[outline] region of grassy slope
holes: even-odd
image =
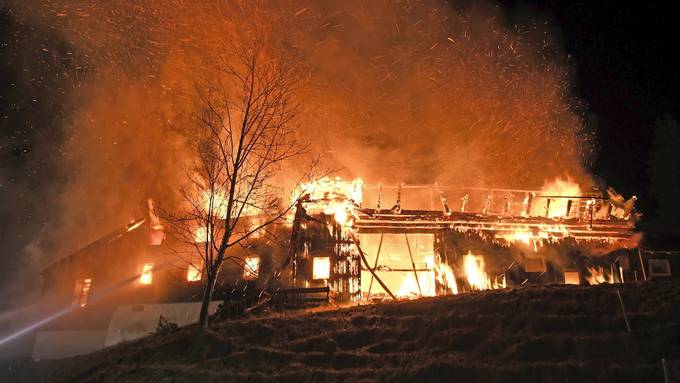
[[[479,293],[325,311],[276,314],[216,323],[205,336],[199,336],[191,327],[169,335],[152,337],[81,357],[14,367],[11,381],[117,382],[216,381],[262,382],[271,381],[349,381],[442,382],[446,381],[523,382],[542,381],[549,382],[604,381],[621,382],[664,381],[660,358],[669,358],[673,378],[680,379],[680,282],[659,282],[637,285],[584,287],[566,286],[536,287]],[[621,289],[633,332],[628,335],[615,288]]]

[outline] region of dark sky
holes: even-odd
[[[75,66],[75,57],[66,53],[70,50],[60,37],[45,29],[19,23],[11,12],[0,2],[0,244],[0,261],[0,289],[9,275],[25,269],[26,263],[35,261],[37,257],[26,256],[26,247],[47,227],[48,222],[59,222],[56,213],[58,188],[65,180],[64,175],[59,173],[57,164],[61,155],[64,124],[70,114],[69,95],[78,80],[71,76],[79,71],[70,69]]]
[[[680,88],[680,61],[676,56],[679,6],[675,3],[604,1],[517,1],[505,0],[500,3],[506,8],[510,22],[520,24],[536,20],[549,22],[570,59],[574,69],[574,94],[584,102],[588,124],[596,131],[598,142],[592,171],[625,195],[638,194],[643,211],[650,203],[647,166],[655,122],[666,114],[679,116],[677,92]],[[69,90],[79,82],[73,77],[87,70],[60,37],[48,29],[19,24],[0,2],[0,233],[2,259],[22,251],[30,238],[50,220],[56,220],[56,194],[69,175],[60,173],[55,163],[60,156],[62,136],[61,126],[73,108],[68,97]]]
[[[649,183],[647,167],[655,122],[666,114],[679,116],[680,62],[678,57],[677,24],[680,7],[677,2],[646,2],[549,0],[545,1],[502,1],[517,22],[525,21],[527,15],[542,15],[558,28],[564,50],[575,62],[574,92],[585,104],[587,112],[586,119],[595,129],[599,139],[592,171],[625,195],[638,195],[641,208],[650,206]]]

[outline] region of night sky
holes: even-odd
[[[586,104],[586,120],[596,131],[598,138],[597,156],[593,164],[593,171],[626,195],[638,195],[643,210],[650,205],[648,163],[656,121],[667,114],[678,116],[678,93],[680,82],[677,33],[677,15],[680,8],[676,2],[630,2],[608,1],[587,2],[576,1],[502,1],[519,22],[527,15],[541,13],[558,27],[564,49],[575,61],[574,93]]]
[[[606,1],[565,1],[501,1],[511,23],[521,24],[533,21],[549,22],[573,69],[573,92],[583,103],[587,126],[596,132],[598,145],[592,164],[592,172],[627,196],[637,195],[647,223],[653,225],[663,208],[650,190],[651,177],[649,167],[656,123],[667,115],[679,117],[677,92],[680,88],[680,61],[677,57],[677,21],[680,8],[675,1],[666,3]],[[9,8],[0,3],[0,128],[0,232],[2,260],[18,257],[38,231],[58,221],[55,212],[60,185],[68,181],[69,174],[62,174],[55,164],[60,157],[63,137],[61,126],[75,107],[67,95],[78,82],[75,76],[88,70],[83,60],[70,54],[67,44],[52,30],[17,23]],[[14,260],[8,267],[19,267],[21,261]],[[672,165],[664,170],[671,173],[678,169]]]

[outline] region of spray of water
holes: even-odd
[[[44,326],[47,324],[81,308],[79,305],[72,304],[44,315],[39,318],[34,320],[0,339],[0,347],[18,338]],[[98,291],[88,299],[88,304],[95,304],[125,287],[138,282],[142,273],[121,281],[106,288]],[[12,319],[16,319],[29,310],[29,308],[24,309],[19,309],[0,314],[0,320],[5,321]],[[168,263],[162,263],[155,267],[149,271],[156,272],[168,267]]]

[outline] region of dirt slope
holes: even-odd
[[[59,361],[12,365],[12,373],[4,366],[7,381],[110,382],[321,382],[332,381],[457,382],[664,382],[661,357],[667,358],[673,381],[680,379],[680,282],[652,282],[638,285],[584,287],[564,286],[522,288],[335,310],[275,314],[216,323],[204,338],[190,328],[169,335],[152,337],[84,356]],[[621,291],[633,334],[628,334],[616,291]]]

